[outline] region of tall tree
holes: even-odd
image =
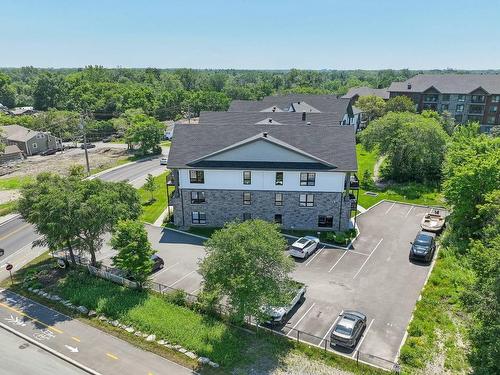
[[[278,230],[276,225],[260,220],[250,220],[241,223],[235,222],[226,224],[224,228],[216,232],[212,236],[205,244],[207,255],[200,263],[200,272],[204,279],[204,291],[210,294],[217,294],[219,298],[227,297],[234,317],[241,322],[247,315],[259,316],[261,312],[260,308],[265,305],[276,306],[280,303],[290,303],[283,300],[284,296],[282,292],[288,288],[289,274],[295,265],[285,254],[286,242]]]
[[[154,252],[148,239],[148,236],[143,224],[138,221],[127,220],[121,221],[117,224],[111,240],[111,244],[118,253],[113,258],[113,265],[126,272],[142,287],[148,280],[152,270],[153,262],[151,258]]]
[[[152,203],[154,200],[154,193],[156,189],[156,184],[154,176],[152,174],[148,174],[146,180],[146,181],[143,187],[146,191],[150,192],[151,195],[150,200]]]
[[[378,96],[372,95],[362,96],[356,101],[355,106],[363,111],[367,118],[369,122],[375,119],[384,115],[385,111],[386,104],[384,100]]]
[[[0,103],[5,106],[10,107],[14,107],[16,99],[15,96],[15,89],[11,84],[11,80],[9,76],[0,72]]]
[[[140,153],[144,155],[151,153],[157,153],[161,151],[160,145],[163,135],[164,128],[163,124],[154,118],[143,114],[136,114],[131,119],[131,125],[126,132],[126,138],[128,142],[138,144]]]
[[[38,77],[33,91],[34,107],[40,110],[46,110],[50,108],[59,108],[62,100],[64,97],[65,89],[64,80],[59,76],[53,73],[44,73]]]
[[[401,95],[389,99],[386,103],[385,110],[387,112],[408,112],[415,113],[416,110],[414,101],[407,96]]]

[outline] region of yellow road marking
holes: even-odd
[[[5,304],[1,303],[0,302],[0,306],[4,307],[19,314],[28,318],[35,322],[36,322],[54,331],[54,332],[62,334],[64,332],[56,328],[38,320],[20,311]]]
[[[27,227],[31,225],[32,224],[25,224],[20,227],[10,232],[2,237],[0,237],[0,241],[5,239],[22,230]]]
[[[118,357],[110,353],[106,353],[107,356],[115,360],[118,360]]]
[[[72,336],[71,338],[76,341],[78,342],[82,342],[81,341],[79,338],[75,337]]]

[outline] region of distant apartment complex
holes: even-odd
[[[403,95],[410,97],[415,103],[419,112],[426,109],[434,110],[440,112],[449,111],[458,123],[464,123],[468,121],[475,121],[479,122],[483,131],[490,131],[493,126],[500,125],[500,75],[488,74],[445,74],[433,75],[421,74],[402,82],[393,82],[387,90],[391,98],[396,96]]]

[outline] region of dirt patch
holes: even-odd
[[[326,366],[327,365],[319,361],[312,360],[301,354],[292,352],[286,355],[283,359],[279,367],[272,372],[271,375],[305,375],[303,374],[312,375],[349,375],[353,373]]]
[[[67,175],[70,167],[75,164],[85,166],[85,156],[82,150],[76,149],[71,149],[64,152],[49,156],[36,156],[30,157],[22,162],[11,166],[4,166],[0,167],[0,178],[21,177],[30,176],[34,177],[41,172],[53,172],[63,175]],[[127,150],[115,147],[104,147],[89,151],[89,163],[91,169],[111,167],[119,159],[127,157]]]
[[[8,203],[8,202],[16,200],[19,198],[20,194],[19,190],[13,189],[15,190],[0,190],[0,204]]]

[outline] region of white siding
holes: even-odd
[[[179,170],[180,188],[197,189],[246,190],[246,191],[259,190],[290,191],[306,191],[329,192],[342,192],[344,188],[345,173],[341,172],[316,172],[315,186],[300,186],[300,171],[283,171],[284,174],[283,185],[275,185],[275,175],[276,171],[259,171],[252,170],[252,177],[250,185],[243,185],[243,170],[204,170],[204,184],[191,184],[189,177],[189,170],[184,169]]]

